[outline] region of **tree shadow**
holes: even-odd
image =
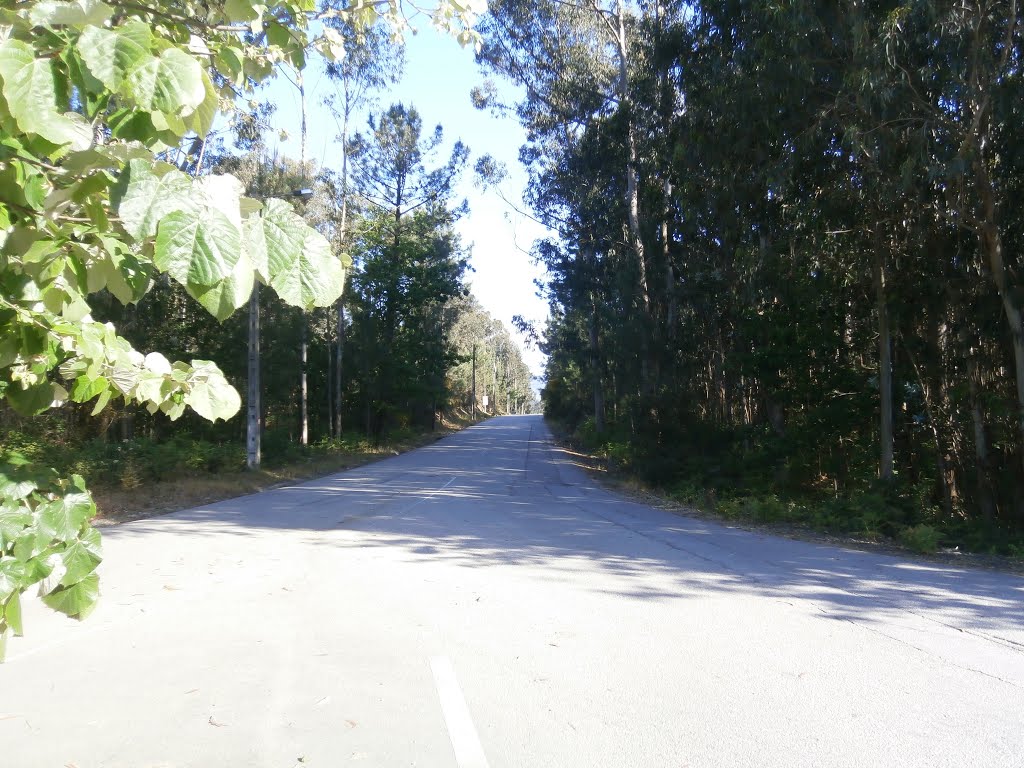
[[[958,633],[1024,653],[1024,580],[1013,575],[960,568],[906,558],[779,538],[652,508],[598,488],[583,472],[572,455],[555,447],[541,418],[496,418],[419,450],[345,473],[107,530],[105,536],[121,538],[179,531],[202,536],[262,535],[276,530],[298,532],[312,547],[385,548],[409,562],[445,561],[461,568],[522,567],[561,578],[577,579],[582,587],[647,601],[678,601],[711,594],[740,593],[800,604],[828,618],[857,623],[926,649],[946,644]],[[604,576],[596,581],[579,577],[586,570]]]

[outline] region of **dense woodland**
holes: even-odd
[[[834,530],[916,537],[923,549],[941,542],[1017,551],[1024,531],[1024,342],[1020,251],[1024,243],[1024,158],[1021,9],[1016,1],[774,2],[623,2],[619,0],[494,0],[480,28],[485,42],[479,58],[493,76],[522,86],[521,102],[501,104],[492,84],[474,94],[480,106],[517,116],[529,134],[520,156],[531,172],[530,205],[559,234],[535,249],[550,272],[551,319],[544,333],[549,362],[544,408],[614,460],[691,500],[765,520],[812,521]],[[499,177],[501,168],[484,163],[482,172]]]

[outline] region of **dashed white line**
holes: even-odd
[[[450,659],[445,656],[432,657],[430,662],[449,736],[459,768],[488,768],[488,763],[474,726]]]

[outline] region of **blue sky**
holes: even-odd
[[[513,331],[510,318],[518,313],[542,326],[547,314],[547,304],[536,296],[534,280],[543,278],[543,268],[533,264],[528,254],[534,240],[548,233],[541,226],[510,209],[493,190],[483,193],[473,186],[472,164],[483,154],[490,154],[507,165],[509,177],[502,186],[505,197],[519,204],[527,176],[518,162],[518,149],[526,137],[514,117],[499,118],[471,106],[470,89],[484,81],[471,49],[462,49],[454,39],[438,33],[425,21],[418,24],[419,34],[406,34],[404,75],[399,83],[379,96],[378,108],[397,102],[416,106],[427,130],[439,123],[444,127],[446,145],[437,155],[443,161],[455,139],[461,139],[472,150],[468,169],[462,178],[457,199],[468,198],[470,211],[457,227],[465,244],[472,244],[471,265],[475,271],[468,276],[473,292],[484,307]],[[308,122],[308,157],[322,165],[333,166],[338,153],[334,141],[338,132],[334,118],[320,105],[322,98],[332,92],[333,85],[314,61],[305,73]],[[276,103],[275,128],[286,130],[290,138],[279,146],[281,151],[293,157],[299,157],[300,100],[296,88],[280,77],[263,95]],[[544,357],[536,350],[526,350],[520,338],[526,360],[536,376],[543,373]],[[498,82],[503,97],[511,101],[515,95],[510,86]],[[365,115],[354,122],[357,130],[366,129]]]

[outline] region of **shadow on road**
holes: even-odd
[[[734,591],[777,598],[811,600],[830,618],[867,622],[922,616],[961,632],[974,632],[1024,651],[1024,580],[1010,575],[947,567],[903,558],[793,541],[731,528],[647,507],[599,489],[583,474],[570,454],[554,447],[540,417],[504,417],[466,430],[425,448],[346,473],[108,530],[104,536],[123,538],[186,527],[192,536],[266,535],[275,531],[307,532],[309,545],[339,548],[390,548],[412,561],[447,561],[463,568],[529,567],[584,580],[584,586],[644,600],[684,600],[709,593]],[[579,574],[596,569],[604,578],[589,581]]]

